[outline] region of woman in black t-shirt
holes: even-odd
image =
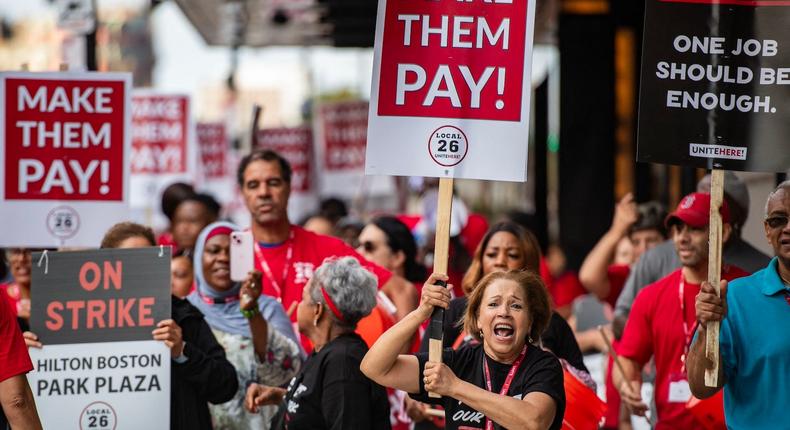
[[[252,413],[261,405],[281,404],[281,410],[273,421],[271,429],[316,429],[349,430],[390,429],[389,404],[384,388],[365,377],[360,370],[360,363],[368,349],[361,337],[354,332],[358,321],[369,314],[376,305],[377,283],[374,275],[366,270],[351,256],[325,261],[304,288],[302,300],[297,307],[297,319],[300,332],[309,338],[314,348],[298,375],[291,381],[287,389],[250,384],[244,404]]]
[[[379,338],[362,361],[361,368],[366,375],[378,383],[412,393],[422,401],[444,405],[447,429],[560,429],[565,407],[562,367],[556,357],[534,345],[547,325],[551,314],[548,294],[540,278],[531,272],[498,271],[485,276],[471,294],[464,320],[464,329],[481,343],[456,350],[444,349],[442,364],[428,361],[427,354],[405,355],[398,354],[422,322],[429,318],[435,306],[448,309],[450,300],[449,288],[434,285],[439,281],[446,281],[446,276],[434,274],[423,287],[420,306]],[[441,395],[442,399],[428,399],[427,391]]]

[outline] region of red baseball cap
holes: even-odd
[[[683,198],[674,212],[668,215],[665,221],[665,225],[669,228],[673,224],[678,221],[682,222],[694,228],[701,228],[709,225],[710,209],[710,195],[706,193],[700,193],[696,192],[688,195]],[[723,223],[729,223],[730,219],[729,209],[726,199],[723,199],[720,211]]]

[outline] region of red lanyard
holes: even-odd
[[[270,282],[275,292],[278,302],[282,303],[282,289],[277,281],[274,277],[272,271],[263,254],[260,248],[260,244],[256,243],[254,248],[256,255],[256,257],[260,263],[264,273]],[[287,281],[288,272],[293,253],[293,245],[294,233],[292,229],[291,229],[288,240],[289,245],[286,254],[286,259],[283,268],[282,281],[284,285]]]
[[[687,357],[689,350],[689,345],[691,341],[694,332],[690,329],[686,320],[685,311],[685,302],[684,298],[685,284],[685,279],[681,273],[681,280],[679,285],[678,294],[680,304],[681,314],[681,318],[683,323],[684,339],[685,340],[684,347],[684,351],[680,357],[682,365],[681,371],[685,373],[685,361]]]
[[[238,296],[230,296],[222,298],[213,298],[205,296],[200,290],[200,288],[195,288],[200,298],[206,303],[210,305],[219,304],[229,303],[234,302],[240,300]]]
[[[513,364],[500,391],[499,395],[507,395],[508,392],[513,379],[521,363],[525,357],[527,348],[525,344],[520,354]],[[486,379],[486,387],[489,392],[493,392],[489,369],[486,358],[485,353],[483,355],[484,371],[484,375]],[[488,418],[486,418],[486,430],[493,430],[493,422]]]

